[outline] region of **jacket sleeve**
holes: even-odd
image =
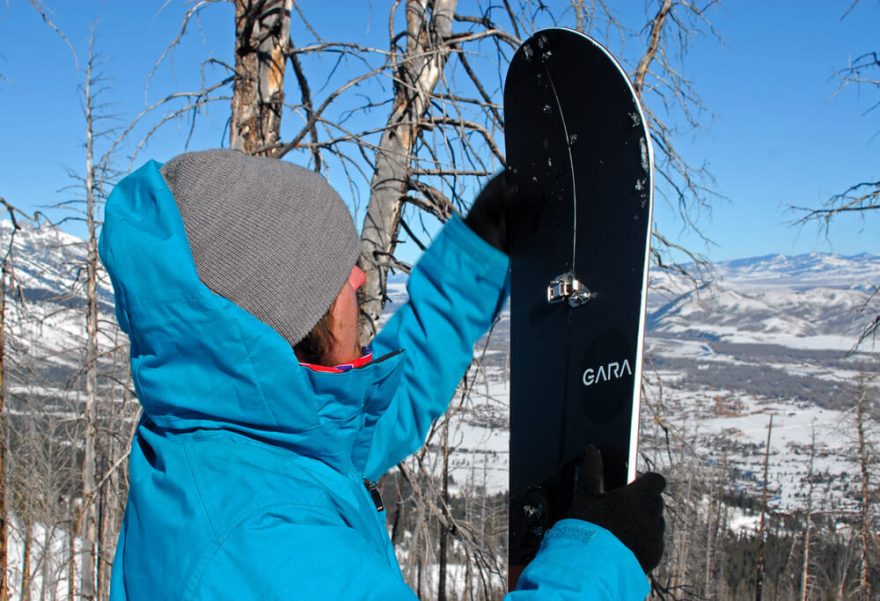
[[[636,601],[645,599],[650,591],[650,585],[634,554],[610,532],[596,525],[580,520],[567,519],[559,522],[546,534],[538,553],[521,574],[516,590],[511,592],[505,597],[506,601],[570,600],[607,601],[615,600]]]
[[[444,413],[459,382],[472,359],[474,344],[487,330],[500,310],[509,292],[509,257],[484,241],[456,216],[447,223],[412,271],[407,285],[409,298],[379,333],[372,344],[375,357],[402,349],[406,352],[402,380],[388,408],[377,423],[365,470],[366,477],[374,481],[391,467],[415,451],[422,445],[432,422]]]

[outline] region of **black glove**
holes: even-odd
[[[663,500],[661,495],[666,485],[665,477],[651,471],[641,476],[627,486],[605,493],[602,489],[602,461],[599,449],[590,445],[584,453],[572,503],[566,517],[584,520],[607,529],[634,553],[646,575],[658,565],[663,555],[665,522],[663,516]]]
[[[494,176],[485,186],[474,201],[468,214],[464,220],[469,228],[494,247],[509,255],[510,251],[507,222],[507,212],[518,197],[518,190],[516,185],[509,183],[504,170]]]

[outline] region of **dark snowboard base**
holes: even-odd
[[[512,210],[511,377],[510,559],[512,584],[534,553],[545,532],[568,508],[577,475],[577,460],[589,443],[600,448],[604,462],[604,482],[611,490],[634,478],[652,191],[651,147],[643,113],[624,71],[604,48],[579,32],[551,28],[534,35],[514,54],[505,83],[506,145],[509,177],[531,193],[531,200]]]

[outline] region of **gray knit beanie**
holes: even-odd
[[[334,302],[358,257],[359,241],[351,215],[338,194],[317,173],[278,159],[252,156],[228,149],[181,154],[163,165],[161,172],[177,202],[200,279],[210,289],[240,306],[277,331],[293,346],[303,339]]]

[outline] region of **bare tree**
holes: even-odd
[[[11,386],[20,384],[22,374],[33,374],[21,363],[21,348],[29,344],[29,333],[22,326],[25,303],[18,289],[15,265],[18,235],[26,228],[28,223],[37,224],[43,219],[41,214],[28,215],[1,197],[0,202],[5,208],[9,223],[9,234],[5,244],[0,281],[0,439],[0,536],[0,545],[2,560],[0,579],[0,595],[6,598],[17,593],[25,599],[31,587],[32,563],[35,553],[35,522],[44,506],[38,497],[42,492],[36,455],[40,450],[33,414],[16,418],[17,424],[6,418],[7,405],[10,400],[18,402],[16,393],[10,394]],[[13,570],[9,562],[7,543],[11,525],[21,545],[20,579],[17,591],[10,577]],[[17,415],[30,412],[15,411]]]
[[[112,166],[113,144],[104,152],[99,151],[100,143],[114,136],[113,118],[102,98],[107,92],[107,85],[99,70],[100,62],[95,49],[97,28],[93,26],[90,36],[82,92],[85,126],[85,173],[70,171],[78,195],[55,206],[59,209],[75,212],[66,219],[82,221],[87,229],[82,264],[76,266],[71,284],[72,306],[84,305],[84,338],[80,347],[82,367],[70,383],[75,386],[83,385],[84,400],[78,433],[81,437],[81,458],[74,454],[74,461],[79,460],[79,497],[71,527],[68,597],[100,600],[106,598],[109,586],[109,573],[106,569],[106,547],[112,549],[116,534],[119,499],[108,499],[106,488],[121,465],[116,455],[121,452],[112,444],[116,437],[125,437],[131,414],[119,422],[110,418],[115,410],[107,381],[120,378],[119,374],[102,372],[102,365],[125,348],[117,344],[102,346],[102,339],[112,339],[118,328],[113,324],[104,333],[99,311],[99,286],[105,277],[99,262],[97,246],[101,207],[118,174]],[[75,568],[79,568],[79,585],[74,587]],[[110,533],[105,527],[112,524]]]
[[[869,467],[872,462],[870,443],[867,434],[867,421],[868,387],[864,377],[860,383],[860,389],[855,409],[858,460],[860,472],[860,496],[859,525],[860,553],[859,594],[860,600],[867,601],[871,598],[870,561],[870,549],[873,536],[870,485],[870,474]]]
[[[290,39],[290,17],[292,0],[235,0],[235,72],[230,129],[230,147],[251,154],[261,153],[276,145],[280,139],[280,132],[284,95],[284,77]]]
[[[756,568],[756,586],[755,601],[761,601],[763,589],[765,573],[765,564],[766,518],[767,510],[770,448],[773,422],[773,416],[771,415],[769,423],[764,458],[763,477],[758,535],[758,550]]]
[[[371,195],[361,234],[362,252],[359,264],[367,275],[361,308],[366,317],[362,331],[364,339],[372,338],[386,299],[385,284],[396,246],[402,208],[407,193],[411,188],[412,154],[421,132],[421,124],[429,105],[434,88],[442,76],[446,62],[453,48],[450,41],[457,0],[436,0],[430,8],[428,0],[407,0],[405,6],[406,18],[405,49],[396,50],[392,60],[395,64],[395,94],[390,115],[376,153],[375,170],[371,183]],[[392,8],[389,30],[394,31],[394,8]]]
[[[86,317],[87,331],[85,361],[86,383],[86,401],[84,413],[85,440],[82,473],[82,506],[77,531],[82,533],[83,553],[81,567],[81,597],[88,600],[96,599],[96,576],[98,525],[97,506],[94,500],[97,495],[96,461],[98,441],[97,394],[98,315],[97,310],[97,245],[95,215],[95,177],[94,166],[95,106],[93,86],[96,82],[94,45],[95,33],[93,28],[89,42],[89,53],[84,86],[84,105],[86,124],[86,173],[85,180],[87,235],[86,290],[87,306]]]
[[[719,476],[714,469],[710,476],[711,480],[708,492],[707,503],[706,528],[705,562],[703,594],[707,600],[715,599],[717,587],[716,561],[719,533],[719,529],[725,527],[721,522],[721,506]]]
[[[8,536],[8,515],[6,503],[7,490],[6,485],[6,456],[7,452],[6,427],[4,416],[6,393],[6,384],[5,380],[6,368],[6,313],[7,283],[11,276],[12,265],[11,256],[15,233],[18,228],[15,218],[15,209],[4,198],[0,197],[0,201],[6,208],[10,217],[13,227],[9,242],[4,254],[0,276],[0,601],[6,601],[9,596],[8,571],[8,550],[7,546]]]
[[[844,190],[829,197],[821,208],[793,207],[803,214],[795,223],[801,225],[811,222],[817,222],[826,235],[835,221],[848,216],[858,216],[863,219],[876,219],[880,214],[880,180],[868,173],[863,181],[852,184]],[[850,60],[848,65],[837,73],[841,86],[853,85],[876,93],[880,91],[880,54],[875,50],[866,52]],[[875,283],[875,287],[861,308],[861,312],[865,318],[864,326],[854,346],[854,351],[866,341],[875,339],[880,329],[880,283]],[[846,18],[856,7],[861,0],[853,0],[842,17]],[[870,113],[880,107],[879,95],[864,113]]]
[[[181,116],[194,116],[211,102],[230,99],[233,107],[229,133],[232,147],[281,158],[294,151],[305,152],[315,170],[340,169],[348,176],[355,197],[361,190],[354,177],[368,181],[370,194],[363,219],[361,266],[369,276],[363,291],[363,338],[370,339],[387,298],[386,279],[390,270],[409,270],[395,253],[402,233],[415,245],[425,246],[413,222],[445,220],[466,204],[463,193],[474,188],[474,178],[489,175],[505,162],[497,139],[504,126],[498,101],[505,62],[519,44],[522,33],[536,27],[539,16],[558,22],[573,14],[577,28],[623,38],[634,33],[618,20],[608,2],[572,2],[568,14],[564,8],[526,2],[489,7],[474,15],[460,13],[458,0],[393,0],[388,8],[389,51],[367,47],[354,41],[324,39],[311,25],[296,1],[237,0],[234,68],[215,58],[204,62],[203,74],[219,68],[224,75],[212,82],[203,75],[199,89],[171,93],[146,108],[119,137],[124,139],[149,117],[154,123],[133,150],[135,157],[156,129]],[[704,109],[693,86],[680,69],[679,60],[687,51],[690,34],[704,29],[713,32],[708,14],[717,2],[709,0],[701,4],[662,0],[646,25],[647,43],[632,77],[650,116],[662,193],[680,206],[683,220],[690,225],[712,197],[710,175],[701,167],[693,167],[676,149],[677,128],[664,114],[685,114],[687,127],[697,127]],[[198,2],[186,11],[180,32],[160,58],[153,72],[169,57],[200,13],[216,2]],[[655,263],[668,266],[667,251],[682,250],[673,239],[657,230],[653,247]],[[285,56],[290,61],[299,93],[299,103],[290,103],[284,93]],[[288,140],[279,139],[283,107],[304,123]],[[373,116],[375,126],[351,130],[345,124],[354,113]],[[298,47],[291,38],[294,18],[315,41]],[[346,65],[347,70],[332,68],[327,76],[314,66],[327,60]],[[318,89],[309,82],[317,74],[325,80]],[[377,111],[390,106],[380,125]],[[391,80],[391,95],[380,83]],[[222,95],[231,83],[232,97]],[[499,82],[486,86],[487,76]],[[404,27],[397,31],[402,12]],[[503,19],[510,31],[498,23]]]
[[[45,25],[54,31],[64,43],[70,52],[75,65],[78,69],[78,57],[74,46],[64,32],[54,21],[50,15],[51,12],[41,0],[29,0],[30,4],[39,14]]]
[[[812,520],[814,477],[814,465],[816,449],[815,422],[811,427],[811,441],[808,468],[806,477],[807,481],[807,496],[805,513],[804,517],[805,521],[804,532],[803,555],[801,583],[801,601],[809,601],[811,587],[810,564],[811,559],[810,554],[811,548]]]

